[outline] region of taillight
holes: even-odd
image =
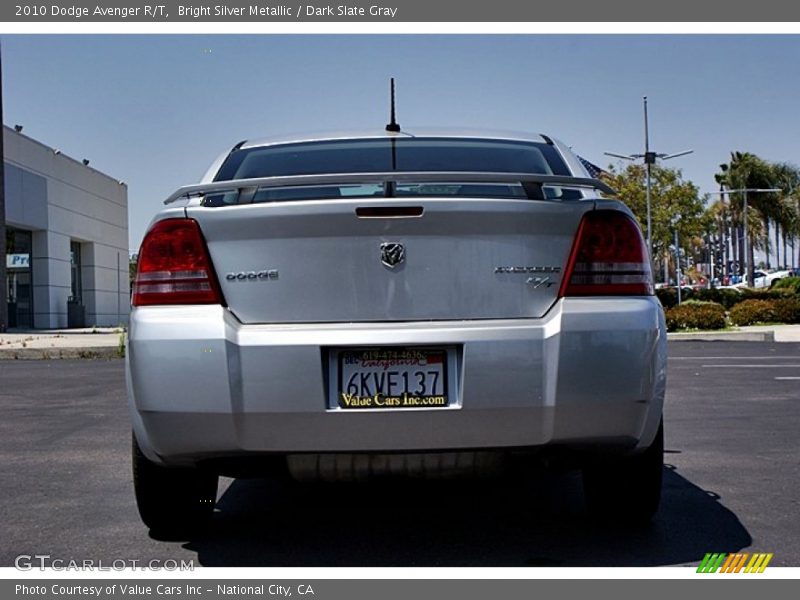
[[[138,257],[137,273],[131,302],[134,306],[188,304],[221,304],[221,296],[204,240],[196,221],[192,219],[176,218],[159,221],[148,231],[142,243]]]
[[[578,229],[560,291],[558,296],[623,295],[653,295],[654,291],[649,256],[639,227],[633,219],[621,212],[610,210],[597,210],[585,214]]]

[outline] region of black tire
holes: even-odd
[[[144,456],[134,436],[132,436],[132,458],[134,489],[138,508],[141,519],[155,534],[180,535],[194,532],[206,525],[210,519],[215,505],[218,480],[218,475],[191,468],[167,468],[154,463]]]
[[[608,520],[636,525],[649,522],[658,509],[661,497],[663,462],[663,421],[662,421],[652,445],[642,453],[628,457],[603,460],[583,468],[583,485],[587,507],[591,515],[601,520]]]

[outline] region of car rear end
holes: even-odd
[[[649,261],[638,226],[624,204],[600,198],[585,182],[576,186],[574,160],[547,138],[529,150],[542,164],[532,183],[515,177],[520,165],[512,164],[505,172],[393,170],[376,175],[341,173],[308,182],[302,173],[269,173],[276,181],[225,188],[225,178],[159,214],[142,244],[131,315],[128,351],[128,385],[136,443],[145,460],[166,468],[223,468],[250,461],[279,462],[298,478],[357,479],[377,474],[424,474],[474,470],[499,450],[558,449],[624,456],[643,454],[660,434],[666,350],[663,312],[653,293]],[[487,149],[484,139],[465,152],[464,141],[438,138],[438,151],[456,152],[465,164]],[[223,162],[229,180],[257,181],[240,175],[247,156]],[[411,147],[388,149],[413,164]],[[422,145],[423,159],[431,161],[432,149]],[[500,143],[500,154],[518,147]]]

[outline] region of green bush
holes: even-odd
[[[726,309],[730,309],[734,305],[743,300],[742,292],[734,289],[726,289],[713,288],[709,289],[701,289],[694,292],[692,298],[699,300],[715,302],[723,305]]]
[[[668,288],[661,288],[656,290],[655,294],[665,309],[672,308],[678,304],[677,289],[673,287]],[[686,288],[682,288],[681,292],[683,301],[693,297],[693,290]]]
[[[792,298],[796,295],[793,289],[789,287],[774,287],[769,289],[767,293],[767,297],[773,299]]]
[[[723,329],[726,325],[724,308],[720,303],[694,300],[690,300],[681,304],[668,309],[665,312],[667,327],[668,331],[675,331],[683,329],[702,329],[706,330]]]
[[[749,299],[736,304],[730,311],[730,319],[733,324],[743,326],[758,323],[773,322],[777,320],[775,312],[775,301],[764,299]]]
[[[742,300],[761,299],[761,300],[778,299],[793,296],[794,292],[789,288],[778,288],[777,286],[772,288],[762,288],[758,289],[742,288],[740,299]]]
[[[800,323],[800,297],[790,297],[774,300],[772,301],[775,320],[781,323],[794,324]]]
[[[782,290],[790,290],[792,294],[796,295],[800,295],[800,277],[787,277],[778,280],[774,285],[772,289],[775,291]]]
[[[665,310],[674,307],[677,303],[677,294],[675,288],[661,288],[655,290],[655,294],[661,303]]]
[[[740,288],[741,292],[741,296],[740,297],[741,301],[754,300],[766,300],[771,297],[769,296],[771,290],[764,288],[757,289],[753,288]]]

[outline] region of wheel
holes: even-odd
[[[656,512],[660,502],[662,482],[663,458],[663,419],[652,445],[642,453],[630,457],[610,459],[583,468],[583,485],[587,507],[591,515],[597,518],[632,524],[639,524],[648,522]]]
[[[132,460],[134,489],[138,508],[141,519],[153,532],[171,534],[185,534],[197,530],[210,520],[216,500],[218,476],[192,468],[167,468],[154,463],[144,456],[134,436],[132,436]]]

